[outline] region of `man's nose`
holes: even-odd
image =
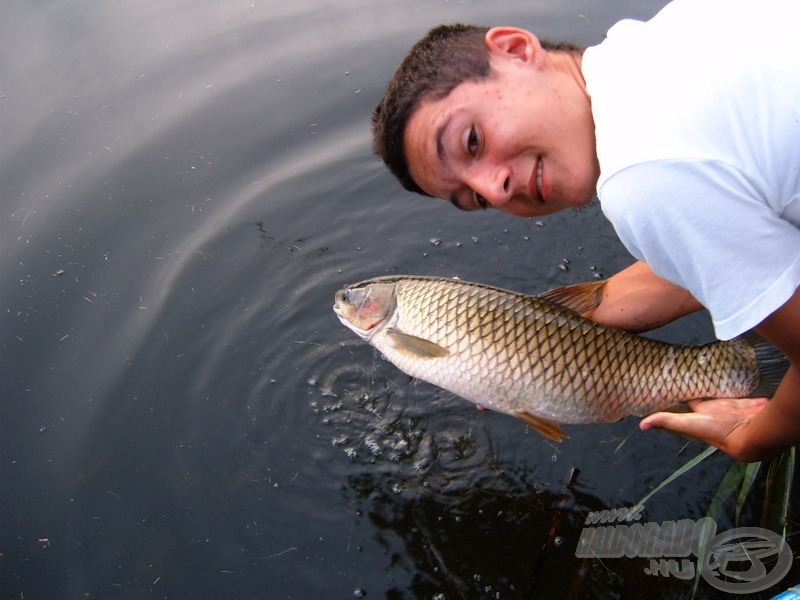
[[[471,189],[477,194],[483,197],[489,205],[495,208],[500,208],[508,202],[511,196],[511,173],[509,168],[504,166],[483,166],[485,167],[475,169],[471,172],[467,182]]]

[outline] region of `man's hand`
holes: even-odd
[[[800,444],[800,287],[790,299],[763,321],[756,329],[763,337],[782,350],[790,360],[791,364],[771,401],[761,399],[689,401],[689,405],[695,412],[686,414],[658,413],[646,417],[640,424],[640,429],[662,428],[705,441],[717,447],[738,460],[753,461],[766,459],[794,445]]]
[[[639,425],[642,430],[662,428],[710,443],[738,460],[753,461],[766,459],[793,445],[800,444],[800,287],[790,299],[755,328],[760,335],[783,351],[790,361],[791,365],[772,399],[722,399],[689,401],[691,413],[656,413],[643,419]],[[610,278],[603,287],[601,300],[596,309],[587,312],[583,315],[604,325],[634,331],[642,331],[657,327],[701,308],[699,302],[687,291],[657,276],[645,263],[637,262]]]
[[[758,414],[769,404],[769,400],[765,398],[695,400],[687,402],[693,413],[658,412],[646,417],[640,422],[640,430],[645,431],[655,428],[664,428],[685,436],[704,441],[720,449],[738,460],[748,461],[761,460],[768,457],[748,446],[748,435],[747,430],[752,418]]]

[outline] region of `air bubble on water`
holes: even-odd
[[[383,453],[380,445],[374,438],[370,437],[365,437],[364,444],[371,453],[375,456],[379,456]]]
[[[603,274],[598,272],[599,273],[595,273],[594,276],[595,279],[601,279],[603,278]]]
[[[356,588],[353,593],[353,597],[358,599],[363,598],[365,598],[367,594],[365,590],[361,588]]]
[[[480,583],[481,581],[481,575],[477,573],[476,572],[473,576],[473,581],[477,582],[475,583]]]
[[[474,236],[471,238],[473,243],[477,243],[479,242],[479,238],[478,236]]]
[[[430,243],[434,246],[436,247],[440,246],[442,242],[441,239],[434,237],[430,239]]]
[[[349,442],[349,438],[345,435],[341,435],[334,438],[333,438],[332,442],[332,446],[336,448],[341,447],[345,445]]]
[[[552,454],[551,461],[553,462],[557,462],[558,458],[556,454],[554,454],[553,456]]]
[[[462,243],[460,242],[456,242],[455,246],[459,248],[462,247]]]
[[[559,264],[558,267],[559,269],[565,272],[569,270],[569,267],[565,264],[561,263],[563,264]]]
[[[322,407],[322,411],[327,414],[332,412],[336,412],[342,409],[344,405],[344,403],[340,401],[340,402],[333,404],[325,405]]]
[[[554,543],[555,547],[560,547],[563,545],[564,541],[563,537],[557,536],[554,539]]]
[[[352,448],[346,448],[345,450],[345,454],[350,460],[354,460],[357,458],[358,454],[356,449]]]
[[[535,225],[539,227],[544,227],[545,225],[545,223],[539,220],[537,221],[535,221]]]
[[[524,237],[523,235],[523,238],[525,241],[529,241],[530,240],[530,236],[525,235]]]
[[[562,259],[562,262],[565,264],[570,264],[570,262],[569,258],[566,258],[566,257]]]

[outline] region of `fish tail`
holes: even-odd
[[[777,389],[790,365],[790,361],[782,351],[756,333],[751,331],[744,338],[746,342],[750,344],[755,352],[759,374],[759,382],[755,389],[750,393],[748,397],[772,397]]]

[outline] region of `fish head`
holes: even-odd
[[[342,323],[353,331],[363,339],[367,340],[389,320],[395,311],[396,303],[396,283],[382,281],[368,280],[363,282],[348,286],[336,292],[333,310]]]

